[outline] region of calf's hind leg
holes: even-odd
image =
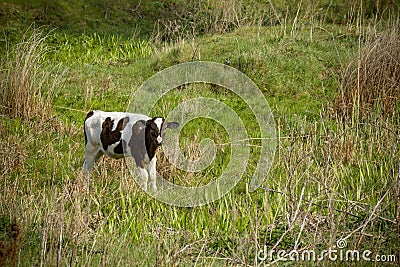
[[[103,154],[97,147],[97,149],[93,146],[89,144],[87,144],[85,150],[84,163],[82,168],[83,172],[89,174],[93,169],[95,164],[100,158]]]

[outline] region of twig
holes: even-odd
[[[80,113],[85,113],[85,114],[88,112],[81,110],[72,108],[66,107],[55,105],[54,106],[54,107],[68,110],[82,112]]]
[[[392,186],[391,186],[380,199],[379,199],[377,204],[376,204],[369,217],[362,225],[354,230],[349,234],[345,237],[341,239],[345,240],[348,239],[353,234],[361,229],[361,232],[365,232],[364,231],[366,227],[369,223],[374,217],[377,217],[377,215],[375,215],[375,213],[377,209],[380,205],[389,192]]]

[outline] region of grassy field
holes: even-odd
[[[231,9],[218,5],[216,1],[200,1],[196,9],[207,3],[210,7],[204,16],[185,17],[176,12],[171,15],[167,10],[182,3],[168,0],[161,8],[154,2],[117,1],[114,7],[101,0],[96,8],[88,1],[80,7],[91,10],[84,17],[74,0],[62,2],[71,14],[65,18],[56,4],[44,4],[39,1],[27,1],[34,13],[18,1],[2,3],[2,14],[9,14],[13,19],[1,18],[5,39],[1,39],[0,162],[0,266],[201,266],[328,265],[379,265],[377,255],[390,266],[400,263],[400,152],[399,135],[400,57],[399,16],[387,0],[378,8],[368,1],[351,6],[321,2],[310,6],[308,2],[272,1],[266,4],[253,1],[266,9],[246,8],[247,1],[225,1]],[[256,83],[268,101],[275,119],[277,147],[270,173],[260,188],[250,194],[248,185],[260,153],[260,131],[249,108],[243,100],[225,88],[203,84],[194,84],[172,90],[158,102],[151,115],[166,115],[181,102],[198,97],[208,97],[221,101],[234,110],[243,121],[250,137],[250,150],[253,156],[241,181],[232,191],[218,201],[200,207],[186,208],[163,204],[144,193],[131,176],[123,160],[101,159],[92,175],[88,188],[81,172],[84,150],[83,121],[89,110],[125,111],[133,94],[143,82],[159,71],[179,63],[201,60],[223,63],[228,59],[231,66],[243,72]],[[216,160],[204,170],[192,173],[180,170],[169,163],[161,152],[157,169],[169,180],[184,186],[205,184],[223,173],[230,159],[229,135],[220,124],[200,117],[190,122],[181,130],[180,145],[186,156],[196,158],[200,156],[199,144],[202,139],[211,138],[217,145]],[[275,252],[272,258],[261,259],[265,250],[315,251],[318,257],[322,251],[337,248],[339,239],[347,244],[341,250],[371,251],[370,261],[329,259],[280,262]],[[39,23],[60,27],[50,31],[48,27],[26,27],[36,16]],[[135,22],[137,13],[145,18],[135,30],[125,26]],[[135,16],[122,18],[128,13],[118,12],[132,9]],[[163,10],[158,21],[153,18],[159,9]],[[239,14],[247,20],[236,20]],[[180,24],[185,30],[176,29]]]

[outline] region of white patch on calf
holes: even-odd
[[[161,136],[162,125],[164,121],[163,118],[156,118],[154,121],[154,122],[158,128],[159,132],[159,136],[156,139],[157,143],[160,144],[161,144],[163,140]]]
[[[157,126],[158,128],[160,133],[161,133],[161,129],[163,121],[163,119],[161,118],[156,118],[154,121],[154,122]]]

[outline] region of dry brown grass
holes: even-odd
[[[358,57],[353,60],[342,73],[340,88],[340,94],[335,101],[335,109],[336,113],[344,117],[351,117],[355,115],[362,117],[375,110],[387,116],[392,116],[396,111],[400,95],[400,38],[398,29],[400,25],[395,25],[389,30],[379,34],[368,34],[362,49],[360,49]]]
[[[1,62],[1,70],[0,75],[1,79],[0,86],[0,113],[13,118],[19,117],[25,119],[30,119],[35,117],[42,118],[47,118],[51,117],[52,111],[51,101],[54,91],[61,83],[60,75],[54,73],[57,68],[45,67],[43,63],[46,55],[50,50],[48,46],[44,45],[44,40],[48,37],[39,29],[28,29],[20,42],[7,51]]]

